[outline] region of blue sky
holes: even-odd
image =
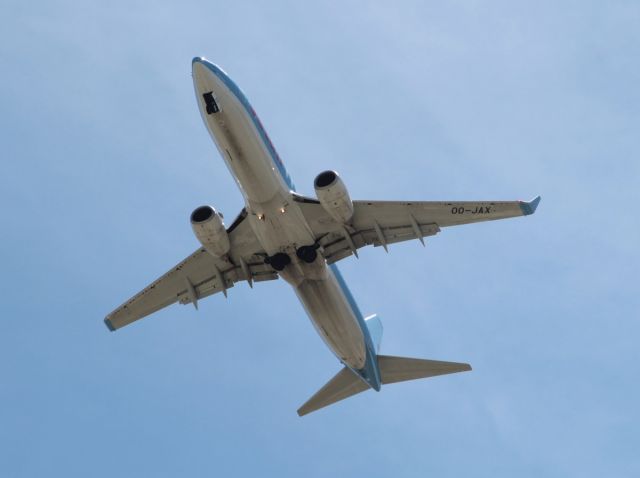
[[[407,476],[542,477],[640,475],[638,351],[640,301],[638,297],[640,69],[640,4],[634,1],[356,2],[90,2],[5,0],[0,7],[0,107],[2,246],[0,368],[0,475],[8,477],[59,476]],[[286,283],[238,284],[228,296],[204,300],[199,311],[176,305],[112,335],[102,324],[104,315],[198,247],[187,220],[196,206],[210,203],[231,218],[242,208],[241,197],[199,118],[190,75],[191,57],[201,55],[221,65],[241,87],[259,114],[300,193],[311,194],[314,175],[327,168],[339,170],[355,199],[528,199],[541,193],[543,200],[536,216],[444,230],[422,249],[418,242],[392,246],[389,254],[373,248],[342,262],[342,271],[364,313],[378,312],[385,326],[382,353],[470,362],[474,372],[384,387],[382,393],[365,393],[302,419],[294,411],[339,369]]]

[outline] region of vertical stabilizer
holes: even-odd
[[[383,333],[383,327],[380,319],[376,313],[365,318],[365,323],[370,334],[373,344],[375,348],[375,352],[378,353],[380,349],[381,342]]]

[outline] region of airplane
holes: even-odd
[[[378,315],[363,316],[336,265],[337,261],[353,255],[358,258],[358,250],[368,244],[388,250],[390,244],[417,239],[424,245],[424,238],[438,233],[444,227],[534,214],[541,196],[529,201],[398,201],[352,200],[342,179],[335,171],[328,170],[318,174],[314,181],[316,199],[296,193],[294,185],[260,120],[242,91],[220,67],[201,57],[192,59],[192,73],[197,103],[204,123],[246,201],[244,207],[229,227],[225,227],[221,213],[207,205],[196,208],[190,216],[191,227],[201,247],[172,269],[106,316],[104,321],[109,330],[114,331],[176,302],[198,306],[198,300],[220,292],[225,296],[237,282],[246,281],[250,287],[259,282],[281,278],[291,285],[320,336],[342,364],[341,370],[296,411],[302,416],[369,389],[380,391],[381,385],[471,370],[470,364],[381,355],[382,324]]]

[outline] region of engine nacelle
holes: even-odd
[[[221,257],[228,253],[230,249],[230,244],[229,237],[220,214],[215,211],[211,206],[201,206],[194,210],[190,218],[193,231],[201,244],[209,253],[216,257]]]
[[[317,197],[323,207],[333,219],[340,223],[345,224],[351,220],[354,210],[353,203],[342,180],[335,171],[324,171],[315,178],[314,185]]]

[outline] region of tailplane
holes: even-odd
[[[378,362],[381,374],[381,379],[383,384],[387,384],[424,378],[466,371],[471,371],[471,366],[466,363],[447,362],[431,360],[379,355]]]
[[[461,363],[378,355],[377,357],[382,383],[387,384],[460,372],[471,370],[471,366],[465,363]],[[345,367],[337,374],[302,406],[297,411],[298,415],[302,416],[369,389],[369,385],[348,367]]]
[[[302,416],[366,390],[370,387],[366,383],[346,366],[337,374],[302,406],[297,411],[298,415]]]

